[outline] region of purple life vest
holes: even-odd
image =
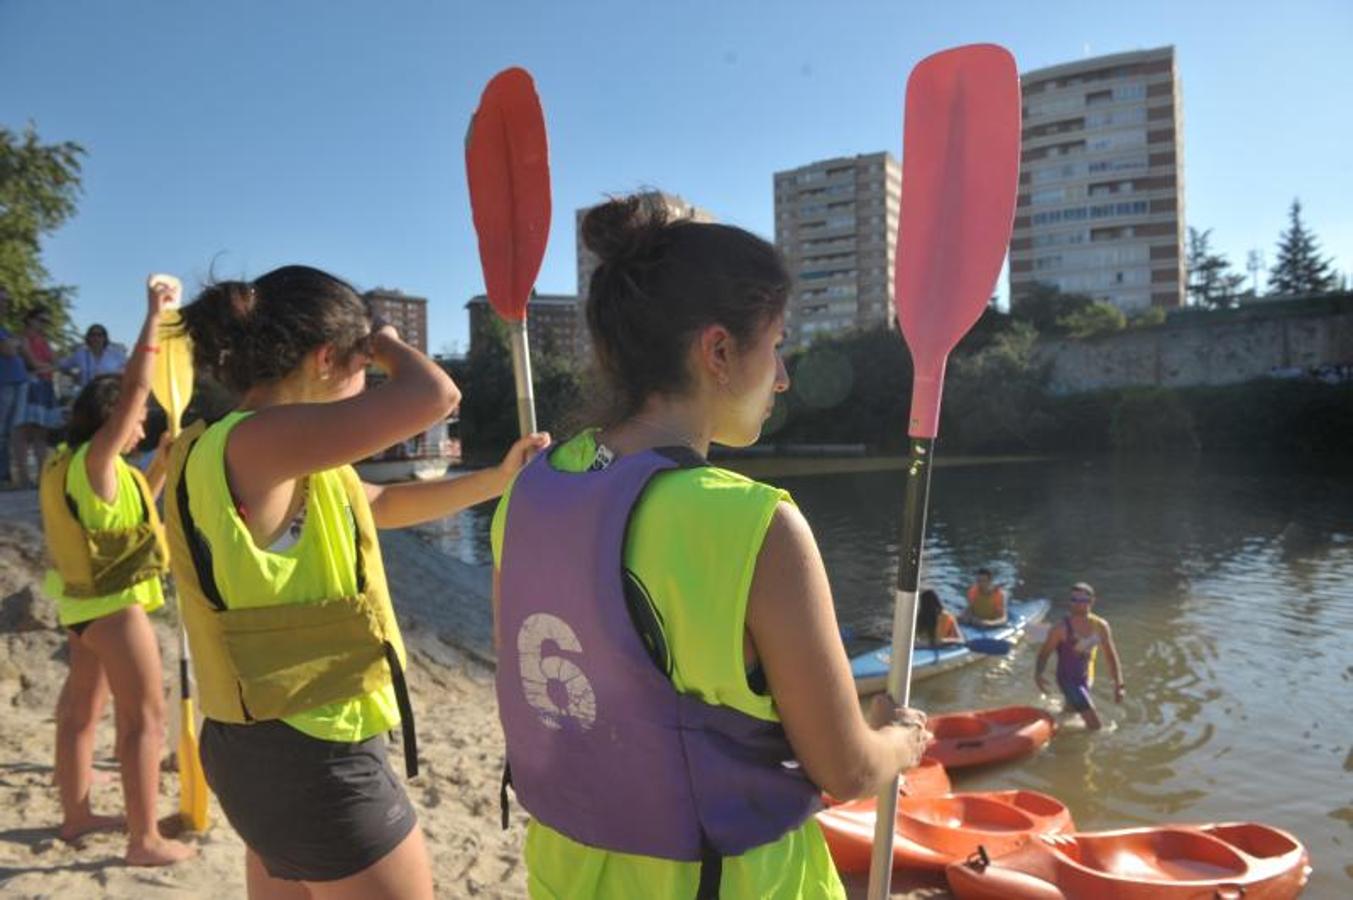
[[[679,693],[649,655],[626,605],[622,551],[632,510],[651,477],[681,464],[661,451],[650,451],[620,458],[601,472],[567,473],[554,470],[543,453],[519,474],[510,498],[501,562],[496,688],[512,783],[520,803],[539,821],[581,843],[607,850],[687,862],[736,855],[779,838],[820,809],[820,792],[796,763],[781,725]]]
[[[1067,616],[1064,620],[1065,637],[1057,644],[1057,668],[1056,675],[1059,685],[1074,686],[1088,685],[1092,651],[1082,652],[1081,643],[1072,626],[1071,617]]]

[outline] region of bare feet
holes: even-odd
[[[129,843],[125,859],[127,864],[133,866],[166,866],[192,858],[197,852],[196,848],[178,841],[156,836],[158,837],[139,844]]]
[[[58,835],[63,841],[74,842],[87,834],[100,831],[121,830],[125,828],[125,818],[121,816],[110,816],[88,813],[76,818],[63,822],[58,831]]]

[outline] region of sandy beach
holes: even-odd
[[[0,639],[5,649],[0,664],[0,697],[5,726],[0,731],[0,893],[8,898],[75,897],[155,898],[168,897],[244,897],[243,844],[212,803],[212,826],[205,834],[186,837],[200,850],[196,859],[167,869],[136,869],[121,864],[125,836],[113,833],[92,835],[73,846],[55,837],[61,811],[52,778],[55,700],[65,675],[65,636],[56,628],[54,608],[37,590],[44,564],[35,492],[0,493]],[[410,656],[409,681],[417,714],[422,773],[407,786],[428,840],[438,897],[524,897],[525,880],[520,853],[526,815],[516,806],[511,829],[499,829],[498,788],[503,749],[493,693],[492,670],[486,663],[487,633],[469,626],[465,644],[424,624],[401,617]],[[474,570],[434,554],[428,558],[416,536],[400,534],[384,544],[386,563],[395,591],[448,591],[485,581]],[[101,774],[94,796],[95,811],[111,813],[122,809],[110,715],[101,726],[96,765]],[[177,653],[172,612],[154,615],[167,673],[173,673]],[[175,772],[166,771],[161,783],[160,813],[169,817],[178,809]],[[177,714],[177,687],[166,679],[169,708]],[[177,719],[170,723],[168,747],[177,731]],[[472,616],[467,626],[481,625],[488,618]],[[481,587],[475,603],[488,604]]]
[[[55,702],[65,675],[66,638],[56,626],[54,606],[39,592],[44,558],[35,491],[0,493],[0,692],[5,727],[0,730],[0,894],[7,898],[113,898],[244,897],[243,844],[212,802],[212,825],[205,834],[184,836],[200,851],[195,859],[167,869],[139,869],[122,864],[125,836],[115,833],[94,834],[70,845],[55,836],[61,810],[52,777]],[[383,556],[397,606],[400,596],[447,597],[420,620],[399,611],[410,658],[408,677],[416,712],[422,772],[407,787],[428,842],[438,897],[517,898],[526,896],[525,870],[520,856],[527,814],[514,804],[511,828],[500,829],[498,794],[503,747],[494,698],[488,572],[443,556],[411,532],[382,533]],[[169,720],[159,812],[176,822],[177,782],[170,755],[177,730],[176,640],[173,613],[167,608],[153,616],[165,665]],[[122,808],[110,713],[101,725],[96,760],[95,811],[113,814]],[[898,884],[894,897],[948,896],[943,888]],[[863,896],[863,881],[847,882],[852,896]],[[398,769],[398,747],[391,754]]]

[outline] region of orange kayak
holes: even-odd
[[[963,713],[933,715],[928,718],[928,727],[934,736],[926,751],[927,756],[937,759],[948,769],[984,765],[1016,758],[1033,752],[1048,742],[1056,731],[1056,720],[1045,710],[1028,706],[1011,706]]]
[[[1019,791],[950,794],[938,797],[899,797],[894,838],[893,867],[939,870],[974,853],[979,846],[1013,850],[1039,835],[1068,831],[1074,828],[1069,811],[1061,802],[1039,792]],[[876,800],[865,798],[818,812],[817,818],[837,868],[844,873],[868,872],[874,835]]]
[[[950,865],[946,872],[951,891],[961,900],[1063,900],[1092,897],[1101,900],[1206,900],[1243,897],[1247,900],[1281,900],[1298,896],[1310,875],[1309,856],[1303,845],[1287,832],[1256,823],[1197,825],[1172,825],[1101,832],[1047,836],[1031,839],[1023,846],[1004,854],[980,853],[968,860]]]

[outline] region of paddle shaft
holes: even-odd
[[[528,336],[525,318],[507,322],[509,330],[520,434],[524,436],[537,431],[537,425],[534,402]]]
[[[934,438],[912,438],[899,543],[900,556],[895,594],[891,661],[886,685],[889,696],[902,706],[909,705],[919,577],[927,513]],[[901,775],[895,775],[877,797],[876,821],[868,891],[868,900],[884,900],[890,895],[894,830]]]

